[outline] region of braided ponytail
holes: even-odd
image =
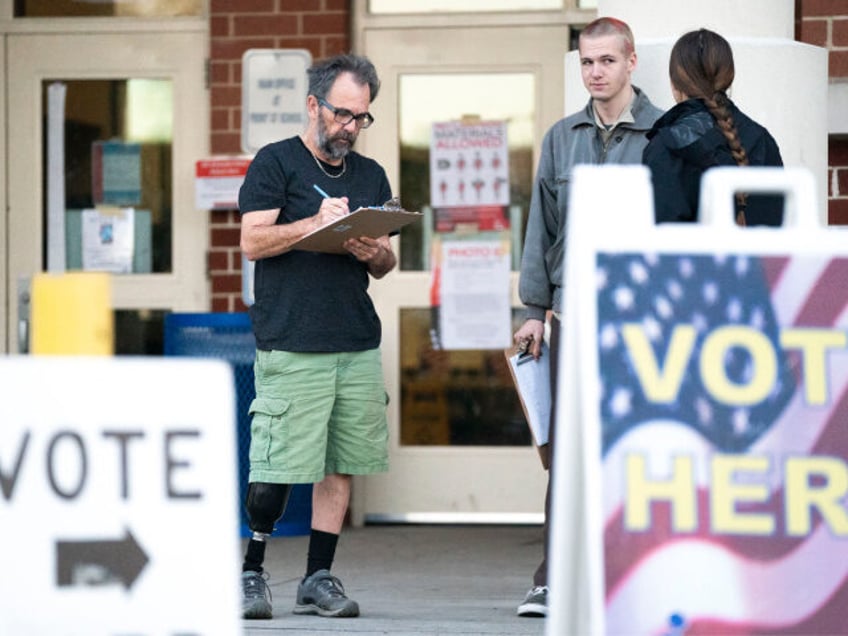
[[[739,139],[738,132],[729,108],[729,100],[725,92],[733,82],[735,71],[732,50],[728,42],[721,35],[706,29],[701,29],[684,34],[676,43],[671,52],[669,64],[669,72],[672,84],[676,89],[690,98],[702,98],[727,142],[732,156],[739,166],[749,165],[747,154]],[[736,221],[739,225],[746,225],[745,212],[747,197],[746,193],[736,193],[737,208]]]
[[[732,155],[738,166],[745,166],[749,165],[747,154],[739,139],[738,132],[731,113],[728,107],[728,99],[726,93],[719,91],[712,96],[704,99],[705,103],[727,141]],[[746,226],[745,210],[747,203],[747,193],[736,192],[736,223],[741,226]]]

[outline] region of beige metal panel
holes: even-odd
[[[0,251],[7,253],[7,241],[6,230],[8,223],[8,208],[5,204],[7,200],[7,170],[2,170],[0,174]],[[7,83],[5,73],[7,67],[5,57],[6,48],[5,43],[6,35],[0,35],[2,42],[0,46],[0,122],[6,123],[6,89]],[[7,295],[16,293],[15,287],[11,285],[7,273],[7,258],[3,257],[0,260],[0,306],[5,312],[8,305]],[[16,324],[16,318],[0,320],[0,351],[9,351],[4,347],[7,340],[7,330],[10,325]],[[0,125],[0,153],[6,148],[6,125]],[[8,166],[8,160],[1,161]]]
[[[209,216],[194,207],[194,162],[208,154],[208,98],[204,81],[208,42],[206,30],[187,32],[138,33],[54,34],[19,33],[8,36],[9,73],[7,78],[9,134],[8,140],[9,172],[9,233],[7,237],[9,268],[4,279],[12,284],[21,276],[29,276],[42,269],[42,212],[43,182],[41,149],[43,143],[41,93],[43,80],[152,78],[172,80],[174,106],[172,160],[172,225],[173,247],[172,272],[164,274],[113,276],[113,304],[116,309],[147,308],[202,311],[207,309],[209,293],[205,270],[205,258]],[[16,298],[9,298],[8,319],[12,320],[17,311]],[[13,350],[17,347],[16,336],[7,332],[7,346]]]
[[[487,11],[476,9],[461,13],[449,12],[429,12],[414,14],[369,14],[368,9],[368,0],[352,0],[351,5],[353,29],[352,34],[355,52],[364,52],[363,37],[367,31],[386,29],[407,29],[411,27],[417,29],[475,29],[483,27],[504,26],[521,29],[531,26],[538,26],[576,24],[586,24],[596,17],[595,7],[578,8],[576,0],[562,0],[563,9],[553,10],[525,11]]]

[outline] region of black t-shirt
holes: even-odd
[[[348,254],[338,255],[296,250],[292,250],[277,256],[256,260],[254,276],[254,303],[250,309],[258,349],[297,352],[327,352],[362,351],[378,347],[381,339],[381,324],[367,291],[369,282],[367,267]],[[262,147],[252,161],[239,193],[240,214],[279,208],[278,224],[288,223],[316,215],[323,197],[314,189],[315,184],[332,197],[348,196],[351,211],[361,206],[381,205],[392,196],[385,170],[374,161],[352,151],[345,157],[345,171],[336,178],[329,177],[319,168],[314,157],[298,136]],[[332,174],[333,167],[325,165],[325,169]]]

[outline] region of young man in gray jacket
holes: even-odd
[[[578,164],[640,164],[643,150],[647,142],[645,134],[662,113],[639,89],[631,84],[631,76],[637,62],[632,32],[626,23],[611,17],[602,17],[587,25],[580,34],[579,45],[582,80],[591,97],[584,109],[559,121],[551,127],[544,138],[532,195],[520,270],[519,296],[526,309],[526,322],[513,334],[516,345],[528,345],[534,357],[539,358],[545,322],[550,320],[550,358],[553,405],[546,465],[549,471],[545,505],[544,544],[543,559],[533,575],[533,585],[517,610],[520,616],[547,616],[547,560],[549,544],[549,511],[554,442],[558,352],[563,292],[562,288],[570,180],[573,167]]]

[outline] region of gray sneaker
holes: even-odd
[[[547,608],[548,586],[536,586],[528,591],[522,604],[518,607],[517,612],[518,616],[529,617],[543,617],[547,616]]]
[[[293,611],[296,614],[315,614],[326,617],[354,617],[359,616],[359,607],[357,603],[346,596],[341,581],[325,569],[317,571],[300,583],[298,588],[296,605]]]
[[[245,619],[272,619],[271,594],[266,582],[267,574],[253,571],[243,571],[242,576],[242,617]]]

